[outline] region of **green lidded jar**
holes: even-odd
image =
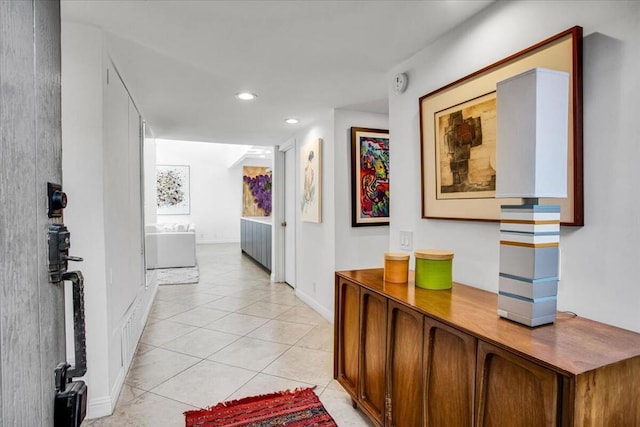
[[[415,285],[421,288],[435,290],[443,290],[452,288],[452,261],[454,256],[453,252],[442,250],[430,249],[424,250],[416,250],[414,254],[416,259],[415,274]]]

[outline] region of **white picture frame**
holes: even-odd
[[[190,214],[190,167],[186,165],[157,165],[156,170],[157,198],[157,215],[186,215]]]

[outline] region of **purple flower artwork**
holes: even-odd
[[[243,201],[243,216],[270,216],[272,208],[272,181],[271,172],[265,167],[245,167],[243,169],[244,194]]]

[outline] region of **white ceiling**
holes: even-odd
[[[489,5],[494,0],[390,1],[326,1],[314,0],[264,1],[174,1],[62,0],[62,21],[84,22],[101,27],[108,33],[108,50],[154,136],[159,138],[255,145],[278,145],[336,108],[384,113],[388,112],[387,91],[390,82],[386,75],[392,67],[407,59],[443,34]],[[248,103],[237,100],[233,95],[242,90],[259,94],[257,100]],[[297,117],[301,122],[296,125],[284,124],[286,117]]]

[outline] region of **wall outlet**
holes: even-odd
[[[399,232],[400,244],[400,249],[408,251],[412,251],[413,249],[413,236],[412,238],[413,233],[410,231],[401,231]]]
[[[312,282],[312,289],[314,293],[316,292],[316,288],[317,286],[316,282]]]

